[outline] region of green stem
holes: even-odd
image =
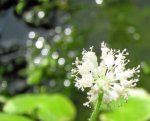
[[[101,103],[102,101],[103,94],[99,94],[98,97],[96,104],[90,118],[89,121],[97,121],[98,115],[99,117]]]

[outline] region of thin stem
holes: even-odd
[[[89,121],[97,121],[98,115],[99,117],[101,103],[102,101],[103,94],[99,94],[98,97],[97,102],[92,113],[90,118]]]

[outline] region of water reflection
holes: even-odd
[[[70,35],[72,31],[70,27],[66,27],[68,28],[65,28],[64,32],[66,35]]]
[[[54,87],[56,85],[56,81],[54,80],[50,80],[49,85],[51,86],[49,87]]]
[[[96,0],[94,1],[98,4],[102,4],[103,2],[103,0]]]
[[[44,41],[45,40],[44,37],[39,37],[36,43],[35,42],[35,46],[39,49],[41,49],[43,47]]]
[[[65,59],[63,58],[59,58],[58,61],[59,66],[60,65],[64,65],[65,63]]]
[[[40,58],[42,57],[36,57],[34,60],[35,65],[36,64],[40,64],[42,59]]]
[[[41,54],[44,56],[48,55],[49,49],[47,48],[45,48],[41,50]]]
[[[62,28],[59,26],[58,26],[55,28],[55,32],[58,34],[60,34],[62,32]]]
[[[36,35],[34,31],[30,31],[32,32],[29,32],[28,36],[30,39],[34,39]]]
[[[136,40],[139,40],[140,39],[140,35],[138,33],[134,33],[136,34],[133,34],[133,38]]]
[[[44,18],[45,14],[45,12],[44,11],[40,11],[38,12],[38,16],[40,19]]]
[[[64,82],[64,86],[67,87],[71,86],[70,85],[70,81],[69,80],[65,80]]]
[[[52,53],[52,58],[54,59],[58,59],[59,55],[59,53],[55,51],[55,52]]]
[[[135,32],[135,28],[133,26],[129,26],[131,27],[128,27],[128,32],[130,33],[134,33]]]

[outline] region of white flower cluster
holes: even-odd
[[[101,49],[102,53],[100,58],[101,62],[99,63],[98,64],[97,57],[95,54],[92,49],[93,47],[90,48],[90,51],[85,51],[85,49],[82,53],[83,56],[81,62],[77,57],[74,65],[76,66],[73,70],[72,68],[73,75],[75,78],[75,86],[83,91],[86,89],[86,88],[90,90],[87,92],[88,97],[88,102],[84,103],[84,105],[88,106],[92,103],[96,101],[98,94],[103,93],[103,103],[109,104],[113,101],[117,101],[118,99],[122,97],[126,100],[127,100],[128,96],[128,92],[127,88],[134,87],[138,81],[139,75],[138,76],[140,66],[130,69],[126,69],[125,67],[129,61],[130,60],[127,60],[125,56],[129,54],[125,49],[122,51],[119,50],[117,51],[113,49],[109,49],[104,42],[101,45]]]

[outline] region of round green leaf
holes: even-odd
[[[13,98],[6,103],[3,110],[7,113],[20,114],[26,114],[30,115],[34,117],[36,116],[36,118],[41,120],[42,121],[71,121],[75,118],[75,114],[76,114],[75,108],[71,101],[65,97],[59,94],[55,94],[51,95],[45,94],[38,95],[34,94],[27,94],[25,95],[20,95]]]
[[[128,101],[120,107],[118,109],[117,107],[112,110],[108,112],[102,113],[100,116],[101,121],[148,121],[146,120],[150,119],[150,95],[147,94],[147,93],[140,89],[141,90],[138,90],[132,91],[131,96],[130,96]]]
[[[2,113],[0,113],[0,121],[32,121],[32,120],[26,117],[22,116],[13,115]]]
[[[34,109],[35,109],[36,105],[35,100],[38,100],[36,99],[37,97],[38,96],[29,94],[27,95],[19,95],[10,99],[4,106],[3,110],[7,113],[18,114],[31,114]]]
[[[69,100],[67,100],[62,96],[54,95],[56,96],[52,96],[54,97],[48,99],[46,96],[43,96],[44,103],[43,103],[39,105],[39,109],[40,109],[38,113],[39,113],[39,118],[43,121],[72,121],[75,117],[75,109],[73,107],[72,103],[69,102]]]

